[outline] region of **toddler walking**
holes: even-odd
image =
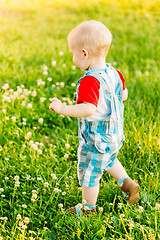
[[[66,116],[74,117],[78,118],[78,122],[79,130],[78,134],[79,138],[78,157],[77,171],[79,183],[82,187],[82,199],[85,199],[85,203],[81,209],[78,204],[68,210],[73,213],[82,214],[96,213],[96,203],[99,191],[99,181],[104,171],[106,171],[115,178],[122,190],[129,195],[129,204],[136,204],[139,199],[139,194],[140,188],[138,184],[129,177],[122,165],[117,158],[118,153],[124,141],[123,124],[123,103],[127,98],[128,93],[125,84],[125,80],[120,72],[106,63],[105,58],[107,55],[112,40],[112,36],[109,30],[100,22],[91,20],[89,21],[84,21],[71,31],[68,36],[68,43],[70,51],[73,56],[73,61],[75,65],[85,72],[85,75],[80,78],[77,85],[76,100],[77,104],[67,106],[58,99],[54,97],[49,107],[52,110],[59,114]]]

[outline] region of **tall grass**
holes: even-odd
[[[94,239],[140,239],[151,240],[159,238],[159,182],[160,124],[159,120],[160,106],[159,96],[160,88],[159,82],[160,74],[159,67],[160,63],[159,58],[160,48],[159,42],[160,22],[158,1],[116,1],[77,1],[42,1],[38,0],[18,1],[1,1],[0,10],[0,85],[1,89],[0,94],[1,107],[0,112],[0,216],[0,239]],[[83,73],[73,65],[66,38],[70,30],[82,21],[88,19],[94,19],[102,21],[111,31],[113,35],[113,41],[106,61],[121,71],[125,78],[130,97],[125,103],[125,128],[126,142],[119,154],[119,158],[131,177],[138,180],[141,187],[140,202],[134,206],[128,205],[115,180],[105,172],[100,183],[100,191],[97,203],[98,215],[89,217],[72,215],[66,212],[68,208],[82,201],[81,192],[76,173],[78,140],[77,135],[77,119],[57,115],[48,109],[50,102],[49,98],[57,96],[68,104],[72,104],[77,81]],[[99,211],[99,207],[103,207],[103,212]]]

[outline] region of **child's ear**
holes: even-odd
[[[85,58],[88,58],[88,51],[86,49],[82,49],[83,54]]]

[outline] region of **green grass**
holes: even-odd
[[[97,0],[89,1],[41,1],[36,0],[20,1],[9,0],[1,2],[0,13],[0,99],[1,103],[0,116],[0,235],[3,240],[13,239],[17,240],[24,239],[94,239],[118,239],[153,240],[159,238],[159,182],[160,122],[159,116],[160,110],[159,85],[160,73],[160,43],[159,37],[160,27],[160,5],[158,1],[120,1],[116,0],[112,1]],[[130,97],[125,103],[125,128],[126,142],[119,154],[119,159],[122,163],[131,177],[138,180],[141,187],[140,202],[134,206],[129,206],[123,196],[115,180],[105,173],[101,179],[97,207],[103,207],[103,213],[98,211],[98,215],[89,217],[81,216],[73,216],[64,211],[70,207],[82,201],[76,172],[78,139],[77,134],[77,119],[59,116],[49,110],[49,98],[56,96],[68,102],[72,101],[76,87],[71,83],[76,83],[82,73],[77,67],[74,71],[71,55],[68,48],[66,39],[69,31],[85,19],[94,19],[102,21],[111,31],[113,35],[113,42],[106,60],[121,71],[125,78]],[[27,216],[31,221],[27,224],[23,223],[27,228],[23,229],[16,218],[19,213],[22,221]],[[19,176],[20,186],[15,186],[15,176]],[[37,85],[37,79],[42,79],[46,85]],[[10,88],[6,91],[1,88],[8,82]],[[48,66],[48,75],[44,75],[44,66]],[[29,131],[32,135],[28,140],[24,138]],[[44,102],[39,101],[41,97],[47,98]],[[16,116],[16,122],[12,121],[11,116]],[[36,97],[31,96],[33,91],[37,92]],[[65,148],[66,143],[70,144],[70,149]],[[27,108],[28,103],[32,103],[32,108]],[[37,146],[42,152],[32,149]],[[52,178],[51,174],[56,174],[57,179]],[[43,117],[43,124],[37,121]],[[56,65],[52,67],[52,61],[56,61]],[[32,190],[36,190],[36,195],[32,195]],[[35,147],[30,141],[37,142]],[[64,87],[58,84],[64,81]],[[55,188],[59,188],[60,192],[55,192]],[[63,211],[58,205],[63,204]],[[47,81],[48,76],[53,81]],[[63,56],[58,53],[63,51]],[[46,181],[50,186],[45,186]],[[35,201],[30,200],[35,196]]]

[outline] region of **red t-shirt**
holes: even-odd
[[[84,102],[87,102],[93,104],[97,107],[99,98],[99,95],[100,83],[95,77],[91,76],[86,76],[81,80],[78,91],[79,91],[77,102],[77,104]],[[123,91],[126,87],[125,84],[125,80],[121,73],[116,69],[116,70],[118,73],[123,84]]]

